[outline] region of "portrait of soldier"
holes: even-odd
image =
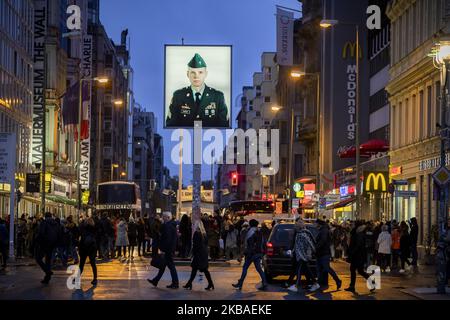
[[[212,128],[229,127],[229,116],[223,92],[210,87],[204,83],[208,75],[207,64],[197,52],[188,64],[187,76],[191,85],[187,87],[175,91],[171,100],[169,110],[170,112],[166,120],[166,127],[194,127],[194,121],[202,121],[202,127]]]

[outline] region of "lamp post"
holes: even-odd
[[[294,107],[292,102],[291,106],[290,111],[290,122],[291,120],[290,129],[289,151],[288,160],[289,160],[288,165],[288,177],[287,182],[288,186],[287,190],[289,190],[289,199],[288,214],[290,217],[292,209],[291,185],[292,183],[291,178],[292,174],[291,167],[292,169],[292,164],[294,137]],[[285,109],[285,107],[275,106],[274,105],[271,109],[275,112]]]
[[[448,131],[449,129],[446,120],[446,111],[448,103],[448,96],[450,84],[449,78],[450,62],[450,40],[442,40],[438,45],[435,52],[431,55],[434,56],[434,63],[441,71],[441,108],[440,112],[441,140],[440,154],[441,162],[441,167],[446,167],[446,140],[449,136]],[[446,240],[448,213],[448,184],[440,186],[440,202],[438,214],[439,232],[439,238],[437,246],[437,294],[446,294],[447,271],[446,264]]]
[[[78,111],[77,142],[77,206],[78,216],[79,218],[82,205],[81,192],[80,176],[81,158],[81,132],[82,110],[83,103],[82,96],[83,82],[97,82],[101,84],[105,84],[108,83],[109,79],[104,77],[98,77],[94,78],[81,78],[79,85],[79,106]]]
[[[337,20],[331,20],[327,19],[320,22],[320,27],[325,29],[328,28],[333,27],[339,24],[342,25],[351,26],[355,27],[356,37],[356,55],[355,53],[356,61],[356,92],[355,115],[356,120],[355,127],[355,137],[356,159],[356,184],[355,182],[356,190],[356,212],[355,212],[357,219],[361,219],[361,183],[360,179],[361,175],[360,156],[360,115],[359,117],[360,109],[360,95],[359,91],[360,83],[360,69],[359,65],[360,55],[359,28],[359,24],[353,23],[343,23]]]
[[[102,110],[103,106],[102,101],[100,101],[99,108],[98,120],[97,147],[97,180],[99,184],[102,179],[100,158],[101,150],[101,145],[102,125]],[[123,101],[122,99],[115,99],[111,101],[115,106],[122,106],[124,102]],[[112,178],[111,176],[111,180],[112,182]]]
[[[316,179],[315,192],[316,194],[320,193],[321,189],[321,185],[320,162],[320,102],[321,104],[320,95],[320,73],[306,73],[299,70],[291,70],[291,77],[294,79],[298,79],[304,76],[311,76],[316,78],[316,106],[317,104],[316,111],[316,151],[315,149],[316,155]],[[317,203],[316,212],[318,216],[319,207],[319,203]]]

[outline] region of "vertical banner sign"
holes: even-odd
[[[293,66],[293,42],[294,20],[294,16],[293,12],[290,12],[277,8],[277,60],[279,65],[286,66]]]
[[[44,129],[45,113],[45,77],[45,42],[47,30],[47,0],[34,0],[34,35],[33,58],[34,67],[33,70],[33,102],[32,121],[31,160],[30,162],[34,165],[38,163],[43,165],[43,146],[45,135]]]
[[[90,185],[90,127],[92,87],[92,81],[83,81],[82,96],[82,108],[81,131],[81,152],[80,179],[80,184],[82,189],[89,189]],[[93,39],[91,35],[85,34],[83,38],[82,61],[81,70],[82,74],[82,78],[88,79],[92,79],[92,66],[93,44]]]
[[[14,212],[15,196],[15,179],[16,157],[16,133],[0,133],[0,183],[5,183],[10,184],[10,207],[9,205],[10,213],[10,232],[9,251],[9,255],[12,259],[14,256],[14,243],[15,235],[14,236],[15,227],[14,229],[15,224],[14,220],[15,216]]]

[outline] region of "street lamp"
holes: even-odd
[[[291,111],[291,119],[289,147],[289,151],[288,160],[289,160],[288,167],[288,173],[287,190],[289,190],[289,211],[288,213],[290,217],[291,211],[291,191],[290,193],[291,188],[292,164],[294,137],[294,105],[292,100],[290,111]],[[283,109],[285,109],[284,107],[276,106],[272,106],[272,111],[277,112]],[[301,77],[300,73],[295,73],[295,77]]]
[[[320,23],[320,27],[325,29],[339,25],[337,24],[355,27],[356,37],[356,53],[355,57],[356,61],[356,92],[355,115],[356,121],[355,128],[356,132],[355,133],[356,162],[356,215],[360,220],[361,206],[361,183],[360,179],[361,175],[360,160],[360,115],[359,117],[360,109],[360,92],[359,94],[360,86],[360,68],[359,64],[360,56],[359,28],[359,24],[353,23],[343,23],[337,20],[324,19]]]
[[[320,193],[321,189],[320,163],[320,102],[321,104],[320,95],[320,73],[307,73],[299,70],[293,69],[291,72],[291,78],[296,79],[300,78],[302,76],[310,76],[316,78],[316,102],[317,106],[316,113],[316,164],[317,168],[316,175],[316,183],[315,190],[316,194]],[[317,202],[317,215],[319,207]]]
[[[117,164],[112,164],[111,167],[111,181],[113,181],[114,177],[114,168],[119,168],[119,165]]]
[[[101,84],[105,84],[108,83],[109,79],[105,77],[96,77],[94,78],[84,78],[80,79],[79,88],[79,99],[78,118],[77,135],[78,133],[77,140],[77,203],[78,217],[80,216],[81,206],[81,189],[80,178],[81,156],[81,130],[82,108],[83,103],[82,96],[83,82],[97,82]]]
[[[102,100],[100,100],[100,102],[98,110],[98,131],[97,138],[98,136],[97,147],[97,179],[99,183],[101,180],[101,166],[100,162],[101,146],[102,126],[102,110],[103,106],[102,104]],[[116,106],[122,106],[124,102],[123,101],[122,99],[114,99],[110,101]],[[111,182],[113,179],[113,177],[111,173]]]
[[[440,154],[441,158],[441,167],[446,167],[446,153],[445,146],[449,128],[446,119],[446,112],[449,87],[450,86],[448,73],[450,69],[450,40],[442,39],[434,50],[433,54],[430,55],[434,57],[433,63],[441,72],[441,108],[440,112],[441,142]],[[439,240],[437,246],[437,294],[446,294],[447,271],[446,264],[446,230],[448,215],[448,200],[448,184],[446,185],[440,186],[440,202],[438,215],[439,231]]]

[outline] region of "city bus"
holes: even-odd
[[[111,216],[121,216],[128,219],[131,216],[137,218],[141,216],[141,208],[140,187],[134,182],[114,181],[99,184],[97,188],[96,211],[99,213],[107,212]]]
[[[237,220],[243,217],[248,221],[254,219],[261,223],[271,224],[274,218],[275,214],[275,204],[273,201],[261,200],[250,200],[246,201],[235,201],[231,202],[225,209],[225,213],[229,214],[232,220]]]

